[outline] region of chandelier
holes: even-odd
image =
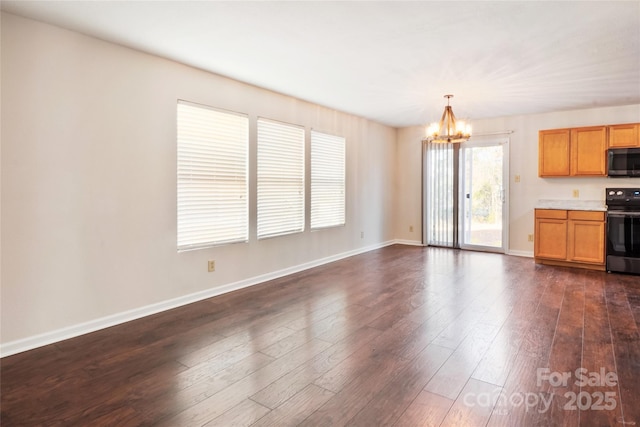
[[[447,105],[439,123],[433,123],[428,126],[426,139],[430,142],[441,143],[459,143],[468,140],[471,136],[471,126],[462,121],[458,121],[457,122],[449,102],[453,95],[449,94],[444,96],[447,100]]]

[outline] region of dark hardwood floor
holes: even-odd
[[[1,360],[1,425],[36,425],[287,426],[620,426],[640,425],[640,277],[538,265],[531,259],[483,253],[396,245],[329,264],[270,282],[6,358]]]

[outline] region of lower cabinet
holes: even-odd
[[[567,260],[567,210],[536,210],[534,254],[536,258],[542,258],[560,260]]]
[[[600,211],[583,211],[548,209],[535,209],[535,232],[534,255],[537,263],[571,266],[601,270],[605,270],[605,213]]]

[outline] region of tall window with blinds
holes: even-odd
[[[312,229],[345,225],[345,138],[312,131],[311,136],[311,207],[310,224]]]
[[[277,236],[304,231],[305,222],[305,132],[303,127],[283,123],[265,119],[259,117],[257,125],[257,238],[264,238]]]
[[[179,251],[194,249],[235,242],[244,242],[248,240],[248,161],[249,123],[246,115],[218,110],[205,106],[179,101],[177,107],[177,247]]]

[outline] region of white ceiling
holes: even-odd
[[[374,2],[320,1],[264,2],[176,1],[2,1],[2,10],[36,19],[171,59],[295,97],[398,127],[423,124],[440,119],[445,104],[443,94],[455,94],[451,104],[457,117],[469,119],[640,103],[640,0],[630,1],[532,1],[470,2],[398,1]]]

